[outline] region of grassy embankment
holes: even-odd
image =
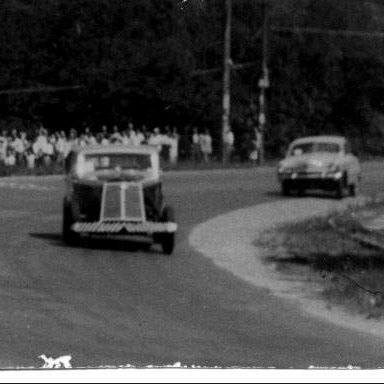
[[[384,215],[384,203],[374,202],[362,208],[351,208],[345,211],[332,214],[326,217],[314,218],[304,222],[285,225],[265,233],[260,240],[261,244],[269,249],[267,261],[276,263],[277,269],[284,273],[288,274],[292,277],[321,283],[321,295],[332,305],[341,305],[351,312],[361,314],[367,318],[380,318],[384,316],[384,231],[373,232],[366,229],[362,224],[365,219]]]

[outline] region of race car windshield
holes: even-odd
[[[86,156],[86,162],[89,162],[93,164],[95,170],[104,170],[120,168],[122,170],[139,170],[144,171],[151,168],[151,158],[149,155],[137,154],[94,154]]]
[[[305,154],[318,153],[339,153],[340,151],[340,147],[338,144],[334,143],[317,142],[315,143],[308,143],[298,144],[293,147],[291,151],[291,155],[293,156],[297,156]]]

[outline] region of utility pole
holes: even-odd
[[[256,139],[258,147],[259,157],[259,163],[262,164],[264,163],[265,155],[264,140],[265,136],[265,130],[267,121],[266,116],[267,111],[266,100],[266,89],[269,88],[269,74],[268,67],[269,45],[269,30],[268,11],[267,7],[266,0],[263,0],[262,5],[262,76],[259,81],[258,85],[260,89],[259,102],[259,115],[258,128],[256,131]]]
[[[230,106],[231,102],[230,98],[231,78],[231,68],[232,64],[231,57],[231,33],[232,11],[232,0],[226,0],[226,21],[225,32],[224,55],[224,64],[223,87],[222,114],[222,159],[225,164],[227,160],[225,144],[225,138],[227,134],[230,130]]]

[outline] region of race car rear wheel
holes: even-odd
[[[161,245],[164,254],[165,254],[169,255],[173,253],[175,245],[175,233],[165,233],[160,235],[159,241]],[[175,223],[175,216],[173,208],[169,206],[167,206],[164,210],[162,217],[162,222],[171,222]]]
[[[63,222],[62,233],[63,239],[66,243],[70,244],[74,244],[78,239],[79,237],[77,233],[72,230],[72,226],[74,222],[72,211],[70,204],[66,201],[64,201],[63,208]]]

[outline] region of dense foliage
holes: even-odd
[[[41,120],[50,129],[68,129],[86,123],[98,127],[102,124],[124,123],[131,119],[138,124],[159,125],[170,124],[180,126],[190,125],[209,126],[217,139],[220,133],[223,47],[225,11],[224,0],[2,0],[0,16],[0,90],[80,85],[81,89],[55,92],[0,94],[1,126],[25,126],[28,130]],[[361,149],[373,153],[384,153],[384,122],[383,107],[384,65],[383,60],[384,38],[372,35],[367,36],[299,33],[277,31],[275,27],[297,27],[330,30],[384,31],[384,8],[379,1],[369,0],[268,0],[271,30],[269,36],[269,58],[271,86],[267,93],[269,122],[266,136],[268,154],[279,155],[289,140],[302,134],[323,133],[341,133],[350,136]],[[261,74],[261,0],[233,0],[232,58],[235,63],[253,63],[232,71],[232,122],[239,148],[249,143],[252,136],[249,106],[252,100],[258,100],[258,80]]]

